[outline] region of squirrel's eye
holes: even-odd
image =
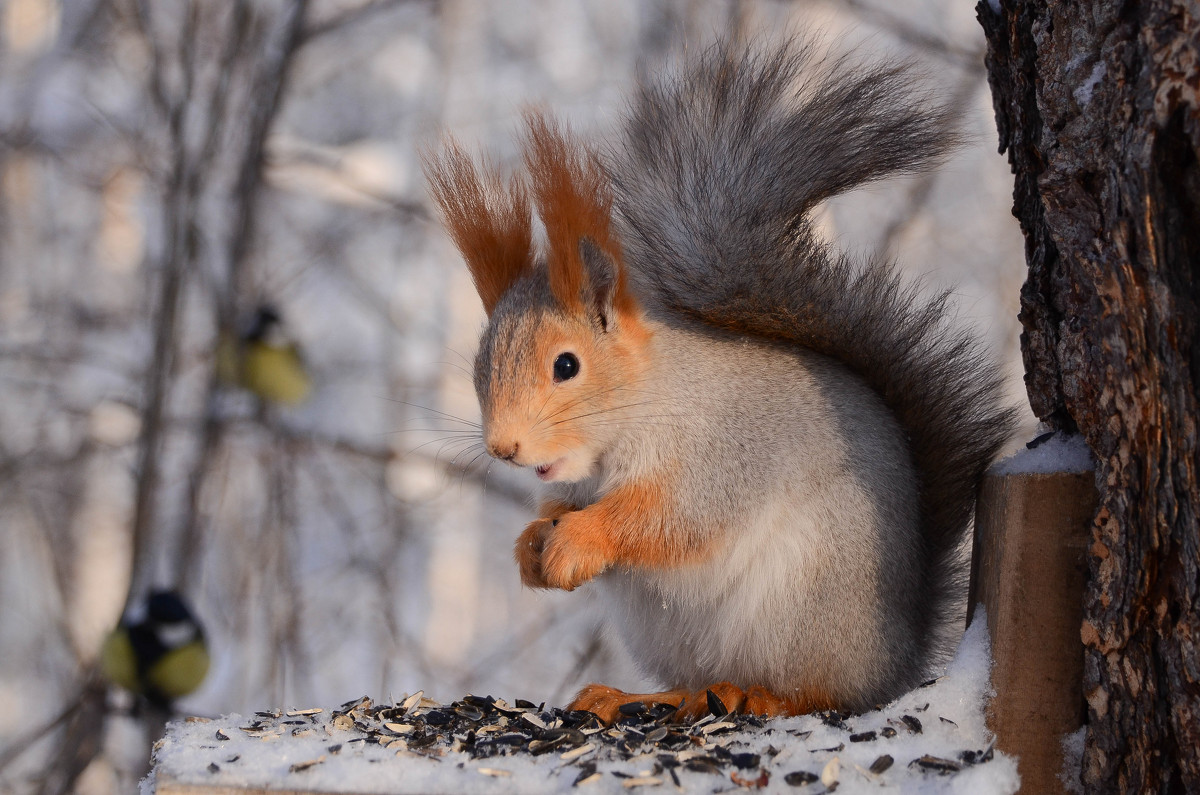
[[[562,353],[556,359],[553,366],[553,374],[555,382],[561,382],[572,378],[579,373],[579,362],[576,356],[571,353]]]

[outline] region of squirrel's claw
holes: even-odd
[[[600,574],[612,565],[613,561],[607,534],[600,528],[596,528],[594,519],[583,510],[562,515],[559,519],[549,523],[550,528],[544,537],[540,560],[540,575],[549,587],[570,591]]]
[[[514,558],[519,568],[522,584],[531,588],[546,589],[552,587],[545,579],[542,572],[542,556],[546,536],[553,528],[554,520],[540,519],[530,523],[518,538],[514,548]]]
[[[590,518],[577,511],[565,513],[556,519],[539,519],[530,523],[517,540],[514,551],[514,557],[519,567],[522,583],[530,588],[554,588],[570,591],[606,570],[613,563],[606,536],[591,526]]]

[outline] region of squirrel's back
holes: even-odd
[[[615,194],[614,208],[629,273],[642,298],[662,316],[796,345],[836,359],[864,380],[895,416],[907,440],[918,486],[919,524],[923,547],[914,627],[918,643],[928,649],[950,606],[961,568],[958,550],[969,523],[978,481],[1012,430],[1013,412],[1001,406],[999,371],[977,340],[948,321],[948,292],[928,298],[901,284],[890,263],[852,261],[817,239],[808,215],[819,202],[852,188],[897,173],[916,173],[936,165],[957,142],[949,110],[918,88],[909,66],[891,63],[873,66],[821,55],[814,43],[796,40],[760,51],[724,40],[692,57],[675,73],[643,81],[632,99],[619,141],[603,158]]]

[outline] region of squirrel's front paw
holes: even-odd
[[[585,510],[565,514],[553,523],[542,544],[539,573],[544,587],[558,588],[569,591],[600,574],[614,563],[610,540],[604,527],[598,527]]]

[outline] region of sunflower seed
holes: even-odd
[[[813,783],[819,780],[819,776],[813,773],[806,771],[795,771],[785,775],[784,779],[787,784],[791,786],[800,786]]]
[[[474,705],[466,703],[460,703],[453,708],[456,714],[471,721],[478,721],[483,719],[484,713],[482,709]]]
[[[912,761],[909,766],[915,765],[923,769],[933,771],[944,774],[956,772],[962,769],[962,765],[955,761],[929,755],[926,755]]]
[[[752,753],[736,753],[731,755],[731,761],[736,768],[743,769],[757,768],[760,763],[760,755]]]
[[[729,710],[719,696],[710,689],[706,691],[707,706],[711,714],[718,717],[722,717],[728,714]]]
[[[572,784],[574,788],[585,784],[592,783],[601,779],[602,775],[598,772],[594,762],[589,762],[581,766],[581,771]]]

